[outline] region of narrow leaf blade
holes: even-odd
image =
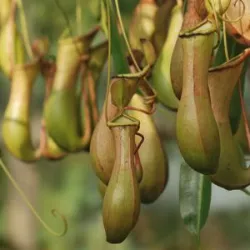
[[[208,217],[210,207],[211,197],[211,182],[208,176],[199,173],[195,171],[191,168],[184,162],[181,166],[180,175],[179,192],[180,210],[181,216],[189,232],[198,236],[199,237],[201,229],[205,224]]]
[[[114,65],[116,75],[117,74],[121,74],[128,73],[130,72],[126,57],[126,50],[123,39],[120,35],[118,31],[117,23],[117,19],[115,11],[111,0],[109,0],[109,5],[110,11],[111,31],[111,48]]]

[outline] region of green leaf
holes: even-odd
[[[111,46],[112,56],[114,64],[115,74],[121,74],[128,73],[130,72],[126,57],[126,49],[123,38],[120,36],[118,31],[117,24],[117,19],[115,11],[111,0],[109,0],[110,15],[111,27]]]
[[[179,194],[180,210],[181,216],[189,232],[198,236],[199,239],[200,232],[206,221],[209,213],[211,197],[211,182],[208,176],[199,173],[195,171],[191,168],[185,163],[181,165],[180,173]]]
[[[232,37],[228,36],[227,37],[227,42],[229,57],[232,58],[237,55],[243,52],[243,51],[245,47],[237,43]],[[218,66],[226,62],[225,48],[224,45],[224,37],[222,37],[217,51],[216,54],[215,59],[213,63],[213,67]]]

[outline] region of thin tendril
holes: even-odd
[[[134,153],[135,154],[138,152],[143,143],[145,138],[144,138],[143,134],[142,134],[138,132],[135,134],[141,138],[141,139],[137,146],[136,147]]]
[[[137,71],[140,71],[140,69],[139,65],[138,65],[133,52],[127,37],[123,23],[120,10],[119,5],[119,4],[118,0],[115,0],[115,4],[118,20],[120,24],[120,26],[123,36],[124,39],[128,50],[131,57],[133,63]],[[142,78],[146,79],[145,77]],[[153,93],[153,90],[152,91]]]
[[[228,16],[226,12],[225,12],[224,16],[225,15],[225,17],[222,15],[220,15],[220,14],[216,12],[215,4],[214,0],[210,0],[212,1],[209,1],[212,6],[214,12],[215,18],[218,18],[225,22],[233,23],[236,22],[240,21],[244,16],[245,15],[246,7],[244,1],[242,0],[236,0],[235,4],[239,1],[242,3],[243,7],[243,11],[242,15],[236,18],[237,19],[233,19],[225,18],[227,15]]]
[[[223,36],[224,40],[223,38],[224,42],[224,49],[227,62],[228,60],[229,62],[229,58],[228,45],[227,41],[226,26],[224,20],[223,22]]]
[[[123,36],[128,50],[132,60],[135,66],[137,71],[140,71],[139,65],[137,63],[133,53],[129,42],[126,34],[122,19],[119,6],[118,0],[115,0],[115,4],[118,18],[118,22],[119,21]]]
[[[220,32],[219,23],[217,14],[215,4],[213,0],[212,0],[211,4],[212,2],[212,6],[214,14],[215,21],[218,35]]]
[[[215,20],[216,30],[216,32],[218,36],[218,40],[215,46],[214,45],[214,49],[216,49],[218,47],[221,40],[221,36],[219,23],[218,18],[216,11],[215,4],[213,0],[211,1],[213,2],[209,2],[212,4],[212,7],[214,15],[213,15]]]
[[[80,35],[82,30],[82,15],[81,2],[80,0],[76,0],[76,19],[77,27],[78,35]]]
[[[109,0],[106,0],[106,8],[107,14],[108,32],[108,62],[107,79],[107,87],[105,99],[105,117],[106,123],[108,120],[108,116],[107,112],[108,100],[110,84],[111,72],[111,21],[109,5]]]
[[[220,16],[221,19],[225,22],[233,23],[236,22],[240,21],[244,16],[245,14],[246,8],[245,4],[243,0],[237,0],[236,3],[239,1],[241,2],[243,6],[243,10],[242,15],[238,17],[235,19],[224,18],[223,16]],[[227,16],[227,13],[225,13],[225,17]]]
[[[3,170],[15,188],[23,199],[26,204],[29,208],[33,214],[37,219],[44,227],[47,231],[53,235],[60,237],[65,235],[68,229],[68,226],[66,218],[55,209],[52,209],[51,212],[54,217],[55,217],[58,215],[59,215],[63,222],[64,226],[63,232],[59,233],[56,232],[48,226],[42,219],[32,205],[24,193],[20,188],[3,162],[1,158],[0,160],[0,164]]]
[[[33,58],[33,54],[32,49],[30,44],[30,40],[27,26],[27,22],[26,21],[24,9],[22,0],[16,0],[17,2],[20,13],[20,17],[21,27],[23,35],[25,48],[30,59],[32,60]]]

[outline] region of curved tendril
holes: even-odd
[[[22,33],[23,33],[24,45],[27,53],[30,59],[33,59],[33,52],[31,47],[29,35],[27,25],[27,21],[26,21],[24,9],[22,0],[16,0],[17,2],[18,7],[20,12],[20,18]]]
[[[109,4],[108,0],[106,0],[106,7],[107,14],[108,32],[108,62],[107,79],[107,86],[105,100],[105,118],[106,122],[108,122],[108,118],[107,109],[109,91],[110,87],[111,69],[111,25]]]
[[[129,42],[126,34],[122,19],[119,6],[118,0],[115,0],[116,12],[117,12],[118,20],[120,24],[121,29],[126,45],[132,60],[134,65],[135,65],[137,71],[140,71],[140,68],[136,61],[135,57]]]
[[[240,21],[244,16],[245,14],[246,8],[245,4],[243,0],[237,0],[236,3],[239,1],[242,3],[243,7],[243,11],[241,15],[242,16],[240,16],[235,19],[224,18],[223,16],[220,16],[220,20],[221,19],[225,22],[233,23],[236,22]],[[225,13],[225,18],[227,15],[227,13]]]
[[[213,48],[214,50],[219,47],[221,39],[221,37],[220,30],[216,29],[217,38],[218,38],[216,43]]]
[[[213,14],[214,18],[216,27],[216,32],[218,36],[218,39],[216,44],[213,49],[216,49],[218,47],[221,40],[221,38],[220,27],[218,18],[216,10],[214,1],[213,1],[209,3],[213,4],[212,5],[212,7],[214,15]]]
[[[239,86],[238,84],[239,90],[240,100],[242,112],[244,123],[245,130],[247,139],[248,147],[248,151],[250,151],[250,131],[247,119],[247,112],[245,107],[243,95],[241,86],[241,82],[239,79]]]
[[[39,215],[38,213],[32,205],[24,193],[20,188],[3,162],[1,158],[0,160],[0,165],[3,170],[15,188],[23,199],[26,204],[37,219],[43,226],[47,231],[53,235],[60,237],[65,235],[68,229],[68,226],[66,218],[55,209],[52,209],[51,212],[54,217],[57,217],[58,214],[64,224],[64,228],[62,232],[61,233],[57,233],[46,224]]]
[[[219,40],[218,38],[219,42],[221,40],[220,35],[220,27],[218,18],[218,14],[217,14],[214,1],[212,0],[212,2],[211,2],[214,14],[215,22],[217,30],[217,34],[219,35]]]
[[[224,20],[223,23],[223,36],[224,40],[223,38],[224,44],[224,49],[227,62],[228,60],[229,62],[230,57],[229,59],[228,45],[227,41],[226,26]]]
[[[141,138],[141,140],[138,145],[137,145],[135,150],[134,153],[135,155],[137,153],[144,141],[144,137],[143,134],[142,134],[138,132],[135,134]]]

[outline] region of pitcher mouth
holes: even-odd
[[[215,23],[211,20],[207,18],[196,26],[190,29],[184,30],[181,31],[179,35],[180,38],[187,38],[195,36],[204,35],[209,35],[216,32],[217,31]]]
[[[233,68],[244,62],[245,59],[249,56],[250,56],[250,48],[247,48],[240,54],[234,57],[228,61],[218,66],[210,68],[209,71],[209,72],[222,71],[225,69]]]
[[[86,40],[92,39],[100,29],[100,26],[98,25],[96,26],[87,33],[82,35],[76,35],[72,37],[71,36],[66,38],[62,38],[59,40],[59,44],[62,45],[68,45],[66,44],[71,45],[69,44],[80,42]]]
[[[30,62],[21,64],[16,64],[13,69],[14,70],[23,70],[28,68],[37,67],[37,68],[40,67],[39,64],[39,59],[35,59]]]

